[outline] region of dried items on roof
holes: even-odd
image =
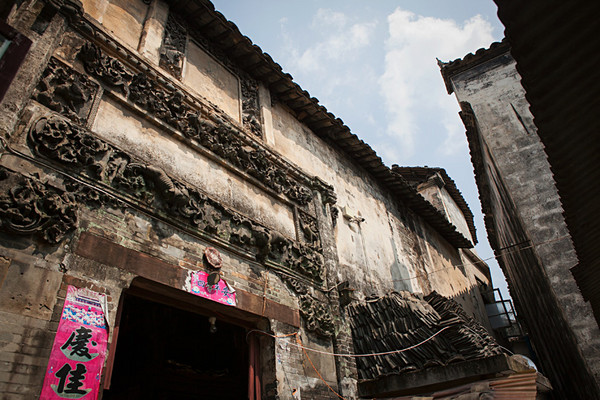
[[[398,374],[444,365],[454,362],[478,359],[503,353],[501,347],[497,345],[484,328],[466,314],[457,303],[434,292],[424,298],[418,297],[407,292],[395,293],[377,299],[353,304],[348,308],[350,316],[355,350],[356,354],[365,354],[389,352],[408,348],[424,341],[426,342],[407,351],[384,355],[357,358],[357,364],[360,380],[375,379],[381,375]],[[443,328],[447,328],[437,336],[433,336]]]

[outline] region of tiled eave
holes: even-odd
[[[214,9],[214,5],[209,0],[167,0],[171,10],[184,17],[193,28],[215,44],[233,62],[255,79],[264,83],[269,89],[273,98],[286,105],[299,121],[303,123],[318,136],[347,155],[367,171],[395,195],[398,199],[426,221],[452,244],[459,248],[470,248],[474,245],[466,238],[448,221],[444,215],[428,202],[407,182],[392,172],[370,146],[353,134],[341,119],[337,118],[306,91],[293,81],[293,77],[287,73],[266,53],[240,32],[236,25],[229,21],[220,13]]]
[[[492,206],[492,199],[491,190],[486,173],[486,166],[484,161],[482,143],[481,145],[479,129],[473,110],[468,102],[460,102],[461,109],[460,116],[465,126],[467,139],[472,163],[474,167],[475,180],[478,188],[480,202],[484,217],[484,221],[488,239],[501,267],[504,265],[504,258],[500,257],[499,248],[498,236],[494,226],[494,216]]]

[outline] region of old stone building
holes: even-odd
[[[565,222],[563,208],[546,153],[531,112],[515,61],[511,55],[510,43],[506,40],[454,61],[439,64],[449,93],[454,93],[461,106],[461,117],[465,126],[490,243],[504,272],[519,315],[523,320],[533,343],[539,366],[552,382],[556,398],[599,399],[598,383],[600,379],[600,331],[588,297],[579,289],[585,285],[589,288],[594,280],[593,258],[586,257],[587,238],[580,242],[583,258],[578,257],[573,244],[573,224],[569,228]],[[583,207],[593,196],[594,188],[587,194],[587,185],[579,200],[582,204],[582,209],[570,209],[571,222],[575,216],[595,215],[598,203],[593,201]],[[597,154],[593,152],[593,160],[585,157],[586,149],[578,161],[587,166],[597,165]],[[587,273],[590,282],[576,282],[574,275],[578,269]],[[570,143],[564,132],[559,132],[562,141]],[[562,154],[576,154],[567,146]],[[555,155],[562,153],[554,146]],[[543,44],[551,47],[555,44]]]
[[[476,241],[472,215],[454,183],[442,169],[387,168],[373,150],[299,86],[274,62],[206,1],[118,0],[27,0],[4,2],[0,10],[2,36],[0,126],[2,153],[0,160],[0,392],[9,399],[70,397],[137,398],[304,399],[356,398],[359,375],[354,358],[333,356],[355,352],[348,304],[383,298],[394,290],[429,295],[439,307],[439,295],[451,298],[454,315],[435,310],[418,296],[412,301],[427,309],[429,333],[453,332],[437,365],[502,353],[486,348],[485,329],[470,336],[469,357],[456,354],[457,325],[472,318],[489,327],[478,286],[491,286],[488,269],[471,249]],[[423,341],[411,328],[410,338]]]

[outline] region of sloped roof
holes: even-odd
[[[344,153],[361,166],[403,203],[420,216],[452,244],[459,248],[473,248],[473,243],[461,234],[455,226],[448,222],[445,216],[425,199],[401,177],[392,173],[390,169],[369,145],[352,133],[342,120],[331,113],[306,91],[293,81],[293,77],[283,71],[281,66],[265,53],[247,37],[242,34],[234,23],[226,19],[222,14],[215,10],[214,6],[209,0],[167,0],[171,9],[192,23],[194,29],[217,45],[224,54],[252,77],[264,83],[269,89],[276,100],[285,104],[299,121],[307,125],[316,135]]]
[[[476,228],[474,222],[474,216],[462,194],[456,185],[455,181],[451,178],[443,168],[437,167],[402,167],[395,165],[392,166],[392,171],[400,175],[415,187],[418,184],[426,182],[430,177],[436,173],[440,174],[444,182],[447,191],[460,209],[464,216],[475,245],[477,243]]]
[[[357,358],[357,364],[360,380],[372,380],[384,375],[404,373],[423,370],[456,362],[471,360],[502,354],[502,349],[479,323],[467,315],[457,303],[434,292],[424,298],[405,292],[398,293],[394,292],[380,298],[351,304],[348,308],[352,328],[355,352],[359,354],[369,354],[404,349],[428,339],[442,329],[448,328],[420,346],[416,347],[405,352],[378,356]]]

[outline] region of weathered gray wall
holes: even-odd
[[[481,170],[477,172],[485,185],[479,184],[483,202],[488,204],[487,228],[496,242],[492,244],[504,267],[512,296],[532,333],[532,338],[548,373],[565,360],[556,356],[557,347],[561,347],[560,331],[565,328],[564,335],[573,335],[577,345],[574,356],[584,358],[596,380],[600,380],[600,332],[589,305],[582,298],[570,270],[578,262],[562,214],[562,209],[547,159],[535,128],[514,62],[508,53],[452,76],[453,89],[459,102],[468,102],[472,108],[476,119],[477,131],[468,138],[480,148],[480,154],[471,155],[483,160]],[[558,330],[553,339],[547,330]],[[554,373],[554,379],[562,379],[561,373]],[[552,314],[547,316],[542,310]]]
[[[364,222],[352,222],[340,216],[335,230],[339,261],[341,265],[339,273],[342,280],[350,280],[364,293],[383,294],[392,288],[427,293],[433,289],[448,297],[469,289],[473,282],[469,282],[461,272],[450,266],[460,264],[458,252],[447,245],[444,240],[420,218],[402,206],[360,168],[354,165],[344,156],[313,135],[282,107],[277,106],[272,109],[274,132],[274,148],[297,165],[302,165],[308,173],[318,175],[334,186],[340,208],[348,207],[357,217],[364,218]],[[423,273],[430,274],[425,279],[406,279]]]

